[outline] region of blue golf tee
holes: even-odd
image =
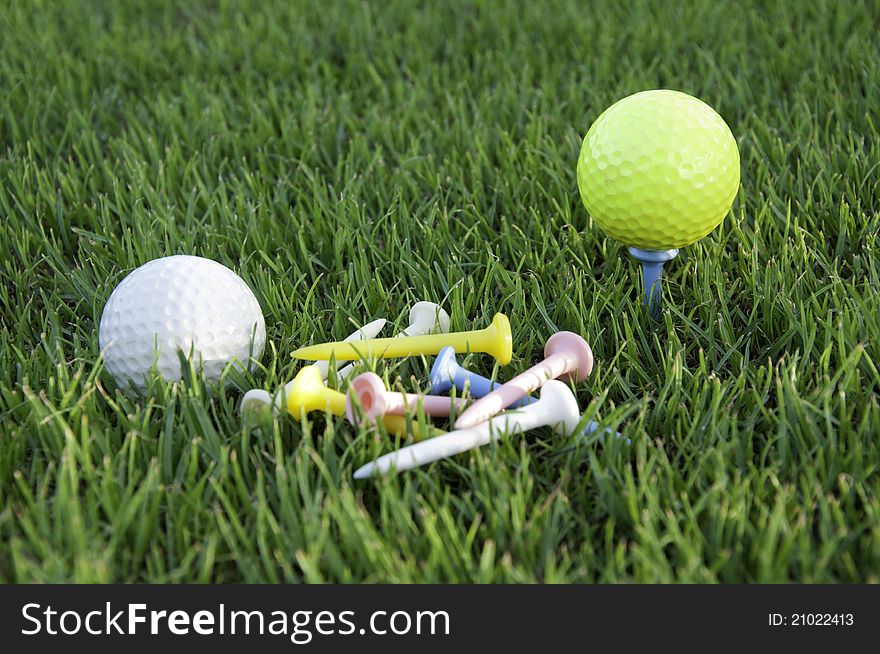
[[[661,286],[662,272],[664,263],[676,257],[679,253],[679,249],[672,249],[659,251],[645,250],[633,247],[629,247],[630,254],[641,263],[645,296],[644,302],[649,309],[651,315],[656,319],[660,317],[662,293]]]

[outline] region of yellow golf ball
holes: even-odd
[[[670,90],[652,90],[634,94],[619,101],[603,112],[590,128],[583,141],[577,167],[577,179],[583,203],[595,222],[609,235],[628,245],[647,250],[663,250],[687,246],[704,237],[719,225],[730,209],[740,183],[740,164],[737,144],[727,124],[712,108],[693,96]]]

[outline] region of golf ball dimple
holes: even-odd
[[[684,93],[668,90],[652,90],[634,94],[619,101],[603,112],[590,128],[583,141],[577,167],[578,185],[584,205],[595,222],[609,235],[628,245],[648,250],[664,250],[687,246],[704,237],[719,225],[730,209],[740,183],[740,161],[736,142],[727,124],[713,109],[698,99]]]
[[[216,383],[227,364],[234,362],[247,367],[262,354],[266,339],[265,322],[257,299],[243,280],[230,269],[214,261],[196,256],[176,255],[150,261],[130,273],[114,290],[104,307],[99,326],[99,344],[106,368],[121,388],[142,393],[154,362],[159,375],[170,382],[182,378],[178,350],[191,357],[195,365],[200,366],[207,381]]]

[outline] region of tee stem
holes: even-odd
[[[679,249],[673,249],[658,251],[629,247],[630,254],[641,263],[645,296],[644,301],[652,317],[658,320],[660,316],[662,295],[661,282],[664,263],[676,257],[679,253]]]

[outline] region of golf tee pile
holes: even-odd
[[[440,332],[432,334],[410,329],[396,338],[354,338],[300,348],[293,353],[294,358],[323,361],[356,361],[367,358],[392,358],[427,355],[437,355],[429,376],[430,394],[409,393],[388,389],[378,374],[367,372],[352,376],[345,396],[324,386],[317,369],[309,375],[308,393],[303,383],[297,383],[304,372],[287,389],[287,410],[296,417],[302,417],[308,410],[324,410],[336,415],[344,414],[355,427],[384,420],[386,426],[401,427],[393,421],[420,414],[430,418],[454,418],[454,431],[417,434],[421,439],[356,470],[355,478],[415,467],[484,445],[504,434],[522,432],[541,427],[551,427],[560,434],[573,434],[582,421],[576,399],[566,382],[581,383],[593,369],[593,354],[587,342],[580,335],[564,331],[551,335],[545,346],[543,360],[504,383],[495,382],[458,366],[455,352],[490,354],[503,366],[512,360],[513,342],[509,319],[503,314],[497,313],[488,327],[472,331],[448,333],[448,316],[439,321],[441,308],[431,305],[437,320],[425,320],[422,324]],[[591,433],[599,427],[590,421],[582,429],[583,434]],[[457,397],[442,395],[453,390],[461,394]],[[540,390],[540,398],[530,396]]]

